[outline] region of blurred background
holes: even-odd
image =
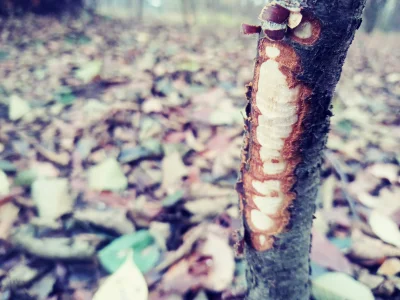
[[[245,84],[252,80],[257,37],[244,37],[240,32],[241,22],[256,23],[264,1],[238,0],[102,0],[0,0],[0,299],[60,299],[169,300],[242,299],[245,291],[245,265],[240,254],[234,252],[241,224],[234,186],[238,176],[242,139]],[[330,272],[342,281],[339,286],[336,281],[314,284],[314,294],[317,300],[332,298],[362,300],[359,295],[372,290],[375,299],[400,299],[400,182],[399,178],[400,70],[400,2],[396,0],[369,0],[365,10],[364,21],[351,47],[333,102],[334,115],[323,167],[311,256],[314,280]]]

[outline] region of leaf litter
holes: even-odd
[[[234,187],[238,173],[243,124],[240,112],[245,107],[244,86],[251,79],[255,42],[240,37],[236,29],[226,28],[225,32],[201,28],[193,34],[176,25],[143,25],[92,15],[79,19],[65,19],[62,23],[53,18],[28,16],[5,21],[0,39],[0,79],[0,109],[5,111],[0,120],[0,284],[7,289],[12,275],[23,273],[21,285],[26,293],[41,298],[108,299],[121,297],[114,291],[125,291],[132,299],[219,299],[224,295],[243,294],[244,264],[240,256],[235,257],[233,246],[237,239],[232,232],[240,228],[239,212]],[[322,189],[319,195],[312,250],[313,292],[316,299],[393,299],[400,297],[399,254],[400,196],[398,114],[399,53],[395,51],[399,35],[376,33],[371,37],[359,32],[351,48],[333,103],[332,129],[329,135],[327,156],[322,173]],[[371,58],[383,62],[376,65]],[[83,264],[80,270],[76,260]]]

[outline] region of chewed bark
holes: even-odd
[[[319,172],[329,127],[330,105],[333,92],[339,78],[345,55],[359,25],[364,0],[269,0],[260,15],[261,26],[243,25],[244,32],[248,34],[259,33],[259,40],[253,80],[249,83],[247,96],[249,103],[245,125],[245,136],[242,156],[241,175],[237,185],[244,222],[244,236],[245,254],[248,265],[247,279],[249,286],[247,299],[310,299],[310,272],[309,257],[311,229],[319,178]]]
[[[251,100],[252,110],[249,117],[251,143],[249,149],[249,157],[246,168],[242,169],[244,192],[243,202],[245,221],[251,231],[251,238],[253,246],[256,250],[263,251],[270,249],[273,245],[275,235],[280,233],[287,227],[290,217],[288,209],[295,197],[292,191],[294,180],[293,172],[300,160],[299,155],[299,136],[302,131],[301,127],[306,111],[306,99],[311,93],[310,89],[295,78],[301,70],[299,58],[291,46],[261,38],[258,48],[258,58],[256,63]]]

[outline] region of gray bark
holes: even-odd
[[[299,152],[301,159],[294,172],[295,178],[295,183],[292,189],[297,196],[290,206],[290,222],[284,231],[274,236],[274,243],[272,249],[262,252],[253,248],[250,236],[251,229],[244,218],[244,248],[245,256],[248,266],[247,272],[248,292],[246,299],[253,300],[285,300],[298,299],[305,300],[310,298],[310,260],[309,255],[311,244],[311,230],[322,161],[322,153],[325,148],[331,113],[330,109],[332,96],[336,85],[340,77],[342,67],[348,49],[361,22],[361,16],[364,5],[364,0],[310,0],[305,2],[303,11],[307,11],[320,20],[322,27],[320,37],[314,45],[302,45],[294,41],[287,36],[281,42],[292,46],[301,60],[302,72],[296,78],[310,88],[313,93],[306,100],[309,106],[302,124],[303,131],[299,141]],[[254,136],[250,135],[252,125],[250,119],[255,114],[251,102],[253,96],[251,90],[248,94],[249,104],[247,108],[248,118],[246,122],[245,144],[243,153],[242,174],[248,171],[249,150],[252,146]],[[236,186],[243,204],[246,205],[246,190],[241,177]]]

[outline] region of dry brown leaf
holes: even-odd
[[[377,274],[388,276],[393,276],[400,272],[400,259],[396,258],[390,258],[386,260],[385,260],[383,264],[380,267],[377,272]]]
[[[0,211],[0,239],[4,239],[5,241],[9,237],[10,231],[14,222],[17,220],[20,209],[12,203],[6,203],[5,205],[1,206]]]
[[[317,264],[335,271],[342,272],[348,274],[352,274],[352,268],[349,262],[342,252],[334,245],[321,233],[319,231],[314,229],[312,235],[311,260]]]
[[[178,152],[173,152],[163,158],[162,163],[162,175],[163,173],[162,187],[168,191],[174,192],[178,184],[180,184],[184,176],[188,175],[188,168],[184,164],[180,155]]]
[[[195,252],[188,257],[181,260],[170,268],[163,277],[161,285],[163,290],[184,293],[191,289],[204,288],[217,292],[222,291],[230,285],[233,279],[235,267],[233,248],[229,245],[227,236],[225,234],[223,229],[216,225],[208,225],[206,229],[199,227],[203,233],[206,232],[205,241],[199,244]]]
[[[364,284],[372,290],[376,288],[383,283],[385,279],[383,278],[385,277],[381,276],[370,274],[368,270],[366,269],[365,269],[361,271],[357,280]]]
[[[386,257],[400,257],[400,249],[396,247],[383,243],[382,241],[368,236],[364,234],[358,229],[354,229],[352,233],[352,241],[351,255],[356,258],[360,259],[371,260],[380,260]]]
[[[133,233],[135,230],[135,228],[131,221],[129,221],[124,211],[115,209],[101,210],[92,209],[87,209],[79,210],[74,212],[74,218],[82,222],[87,222],[106,229],[111,230],[121,235]]]

